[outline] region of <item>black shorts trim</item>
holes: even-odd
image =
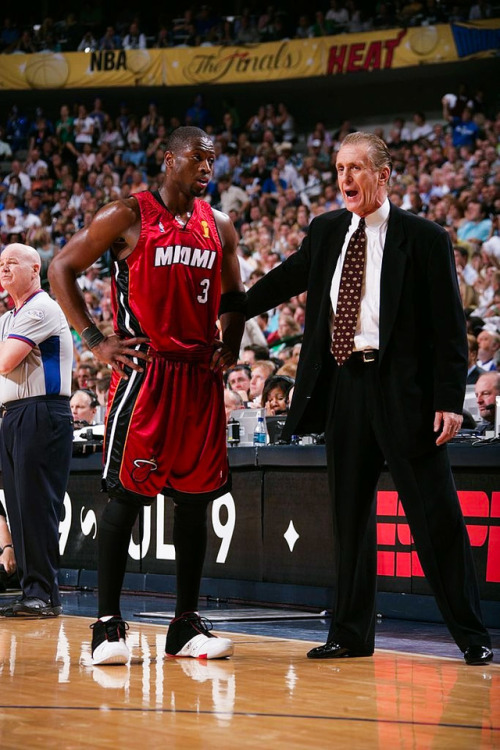
[[[177,504],[181,503],[186,504],[194,502],[200,502],[209,503],[218,498],[231,491],[232,487],[232,478],[230,473],[227,482],[219,488],[210,492],[198,493],[188,493],[175,490],[169,487],[165,487],[162,492],[165,496],[169,497]],[[122,502],[144,506],[151,506],[156,499],[156,495],[152,497],[142,495],[126,490],[120,485],[114,487],[108,488],[106,479],[102,478],[101,482],[103,492],[106,492],[109,496]]]

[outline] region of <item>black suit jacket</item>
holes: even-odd
[[[462,412],[467,370],[467,346],[464,314],[460,298],[451,244],[447,232],[436,224],[401,210],[391,204],[381,272],[379,369],[382,397],[390,428],[399,441],[403,452],[410,456],[435,448],[434,411]],[[306,290],[307,300],[304,335],[291,409],[283,435],[286,440],[290,435],[324,431],[326,420],[326,389],[332,387],[332,358],[330,354],[330,288],[333,275],[352,216],[347,210],[340,210],[321,215],[313,221],[299,251],[270,272],[249,290],[247,317],[252,317]]]

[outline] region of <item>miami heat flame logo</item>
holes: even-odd
[[[134,468],[132,472],[132,477],[135,482],[141,483],[147,480],[152,472],[157,470],[158,467],[155,458],[148,459],[138,459],[134,460]]]

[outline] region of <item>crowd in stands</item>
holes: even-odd
[[[56,14],[43,16],[29,16],[31,23],[27,24],[25,9],[17,18],[14,9],[4,18],[0,35],[0,53],[30,53],[44,51],[88,51],[183,46],[249,44],[290,39],[298,39],[382,29],[479,20],[499,16],[500,7],[484,0],[454,2],[446,0],[395,0],[384,2],[369,2],[365,0],[326,0],[320,9],[311,11],[306,4],[291,6],[287,4],[266,5],[252,4],[235,13],[234,4],[223,9],[216,3],[189,6],[180,17],[173,12],[160,12],[153,22],[141,20],[141,15],[92,0],[81,3],[79,11],[70,11],[63,18]]]
[[[59,115],[53,122],[40,107],[30,116],[14,105],[0,126],[0,249],[17,240],[34,246],[43,258],[42,281],[47,289],[46,267],[73,234],[89,222],[98,208],[107,202],[128,197],[141,190],[158,188],[162,177],[166,136],[180,124],[201,125],[213,139],[216,154],[214,174],[205,199],[229,214],[238,233],[241,274],[247,287],[298,249],[314,216],[343,206],[336,180],[335,158],[343,136],[359,127],[345,120],[332,129],[317,121],[307,133],[296,133],[294,113],[283,103],[264,102],[250,118],[242,119],[234,102],[228,105],[221,118],[214,117],[203,97],[195,94],[191,107],[176,117],[163,111],[152,101],[145,112],[131,110],[125,103],[112,115],[101,98],[71,106],[62,97]],[[448,232],[455,251],[456,268],[470,333],[477,337],[483,329],[493,334],[492,366],[500,369],[500,111],[478,91],[469,92],[463,86],[442,96],[442,116],[430,124],[423,112],[416,112],[409,123],[399,116],[374,130],[388,143],[394,161],[389,198],[393,203],[443,226]],[[307,300],[305,294],[247,323],[241,354],[241,369],[227,374],[228,389],[236,392],[231,402],[249,407],[262,406],[263,389],[270,375],[293,379],[296,371]],[[103,258],[78,279],[91,313],[104,333],[112,332],[109,258]],[[75,388],[99,391],[98,404],[104,407],[110,372],[96,362],[75,332]],[[274,396],[267,413],[280,413],[290,395],[288,388],[281,401]],[[0,292],[0,310],[7,310],[11,302],[5,292]]]

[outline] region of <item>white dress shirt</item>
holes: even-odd
[[[365,217],[366,227],[366,255],[364,279],[357,325],[354,340],[354,350],[373,349],[379,349],[380,286],[381,272],[384,246],[387,232],[387,227],[390,210],[390,204],[387,198],[382,205],[374,212]],[[336,311],[341,275],[349,240],[358,226],[360,217],[352,213],[352,218],[333,277],[330,294],[333,312]]]

